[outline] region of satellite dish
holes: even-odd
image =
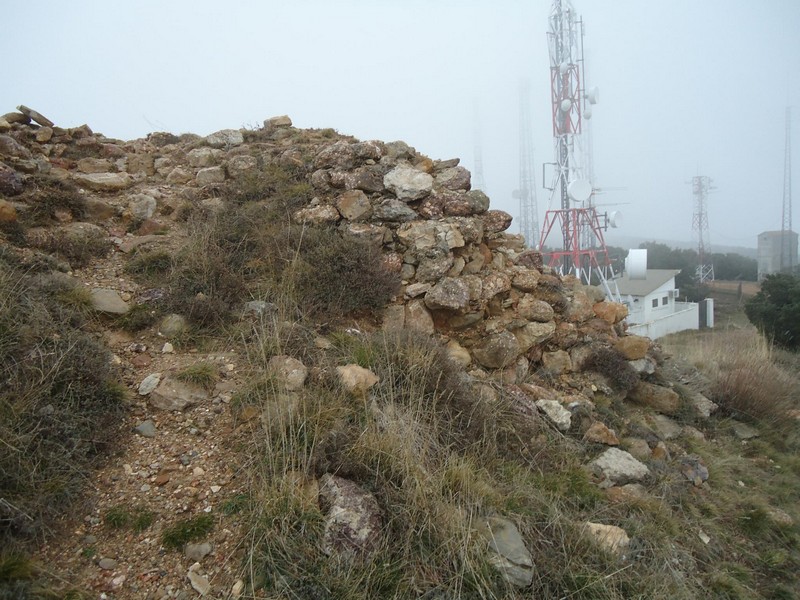
[[[599,88],[595,87],[587,91],[586,97],[589,103],[593,105],[599,103]]]
[[[591,105],[587,105],[584,110],[583,113],[584,118],[588,120],[589,119],[591,119],[592,115]]]
[[[560,64],[559,67],[560,74],[565,74],[569,68],[569,64],[565,61]]]
[[[585,179],[577,179],[568,184],[567,190],[568,194],[573,200],[579,202],[585,202],[591,196],[592,190],[592,186],[589,180]]]
[[[629,279],[634,280],[638,279],[639,280],[646,279],[647,271],[647,249],[630,249],[628,255],[625,260],[625,269]]]
[[[570,111],[571,107],[572,107],[572,103],[570,99],[566,99],[562,100],[559,106],[560,110],[565,113]]]
[[[608,220],[609,225],[613,228],[620,228],[622,221],[622,213],[619,211],[614,211],[610,213]]]

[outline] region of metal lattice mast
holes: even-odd
[[[698,246],[698,265],[696,271],[696,278],[699,284],[714,280],[714,270],[711,258],[706,251],[706,245],[709,241],[709,236],[708,216],[706,206],[708,194],[711,189],[711,178],[706,176],[696,176],[691,179],[694,201],[694,210],[692,224],[692,232],[697,232]]]
[[[520,86],[519,170],[519,188],[514,191],[520,202],[520,230],[528,247],[533,248],[537,247],[539,242],[539,224],[532,136],[532,129],[530,112],[529,81]]]
[[[792,272],[794,268],[795,257],[792,251],[793,246],[792,241],[792,208],[791,185],[791,108],[787,107],[786,112],[784,183],[782,213],[781,244],[781,249],[780,268],[781,272]]]

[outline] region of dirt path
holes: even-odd
[[[110,459],[87,482],[85,499],[74,515],[66,516],[46,545],[40,549],[39,559],[54,582],[69,583],[95,597],[119,600],[139,599],[194,598],[204,579],[211,585],[207,597],[229,597],[239,577],[241,551],[237,544],[244,537],[236,512],[246,488],[239,449],[245,432],[235,432],[229,401],[242,382],[243,359],[231,348],[215,353],[201,353],[193,348],[164,349],[167,340],[150,329],[141,335],[132,335],[119,330],[106,330],[101,333],[119,365],[129,393],[130,410],[119,428],[119,443]],[[155,409],[137,390],[142,380],[152,373],[173,374],[196,363],[213,364],[220,379],[205,401],[182,411],[167,412]],[[88,287],[110,287],[126,297],[134,297],[142,288],[123,271],[129,256],[116,249],[111,255],[74,274]],[[194,517],[212,516],[212,531],[200,536],[188,550],[166,548],[161,540],[166,530]],[[156,428],[151,438],[138,433],[133,429],[150,419]],[[195,590],[187,574],[194,568]],[[166,243],[176,247],[181,241],[175,237]]]

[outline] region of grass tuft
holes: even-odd
[[[179,521],[163,531],[161,540],[164,547],[170,549],[181,549],[189,542],[196,541],[202,539],[210,533],[214,526],[214,517],[208,514],[202,514],[191,518]]]

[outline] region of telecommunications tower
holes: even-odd
[[[549,164],[553,169],[550,204],[557,200],[561,208],[547,211],[540,238],[540,247],[547,257],[547,264],[563,274],[572,274],[585,283],[600,283],[609,297],[618,297],[611,289],[613,273],[603,234],[609,225],[615,226],[614,215],[598,214],[591,200],[594,191],[589,172],[590,162],[584,146],[583,119],[591,118],[592,107],[598,100],[597,88],[585,90],[585,64],[583,52],[583,21],[578,18],[570,0],[553,0],[549,22],[548,41],[549,45],[552,118],[555,154],[555,162]],[[554,229],[560,232],[560,240],[550,242],[561,244],[561,249],[548,250],[546,245],[550,234]]]
[[[780,268],[781,272],[793,273],[796,249],[793,243],[792,218],[791,175],[791,108],[787,106],[786,111],[784,182],[782,213]]]
[[[536,192],[534,158],[533,154],[532,131],[530,112],[530,85],[527,81],[520,85],[520,126],[519,167],[520,171],[519,188],[514,191],[513,196],[519,199],[521,220],[520,231],[524,237],[526,245],[531,248],[538,247],[539,225],[538,210]]]
[[[698,263],[696,271],[696,278],[699,284],[714,280],[714,268],[710,257],[706,251],[706,244],[710,238],[706,204],[709,191],[713,189],[711,178],[706,176],[696,176],[691,179],[694,201],[694,210],[692,224],[692,232],[697,232],[698,246]]]

